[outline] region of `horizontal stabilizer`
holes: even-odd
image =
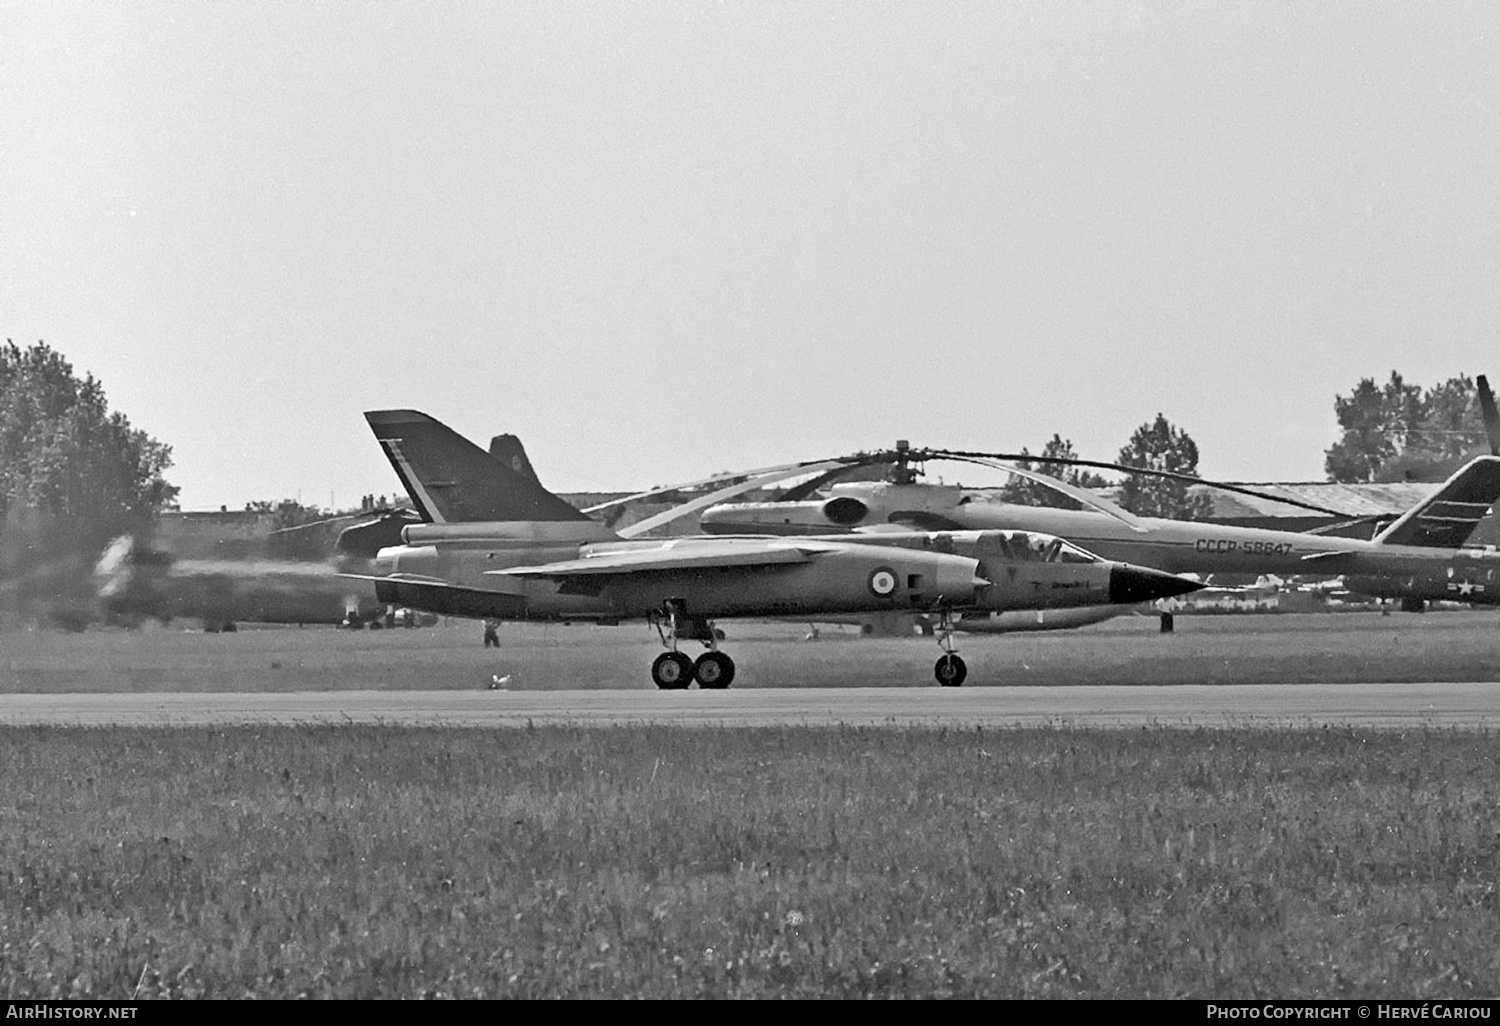
[[[1465,543],[1480,522],[1500,497],[1500,457],[1480,456],[1470,461],[1445,482],[1433,496],[1405,513],[1372,539],[1375,544],[1457,549]]]

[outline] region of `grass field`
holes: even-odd
[[[0,993],[8,997],[931,997],[1495,997],[1499,993],[1500,745],[1485,731],[764,728],[463,729],[307,726],[161,729],[0,728]],[[482,687],[493,671],[513,673],[513,687],[641,687],[657,641],[639,628],[505,626],[501,651],[482,649],[475,625],[368,634],[288,629],[211,636],[181,632],[0,633],[0,690],[67,691]],[[977,684],[1026,684],[1498,679],[1500,616],[1488,612],[1414,615],[1179,617],[1177,634],[1161,637],[1153,620],[1120,620],[1076,633],[962,639]],[[805,644],[796,625],[735,624],[729,645],[742,667],[736,688],[795,684],[929,686],[932,641],[835,638]]]
[[[614,627],[508,624],[501,628],[502,649],[483,649],[478,624],[458,622],[436,628],[352,633],[326,628],[244,630],[234,634],[203,634],[178,630],[0,633],[0,692],[269,691],[340,689],[459,689],[484,686],[495,673],[512,676],[512,689],[652,688],[647,669],[662,646],[642,623]],[[1128,617],[1072,632],[957,637],[971,671],[967,686],[1041,685],[1500,680],[1500,611],[1381,615],[1373,613],[1177,617],[1175,634],[1159,635],[1155,618]],[[931,669],[939,648],[930,638],[866,638],[824,630],[822,641],[804,642],[805,625],[735,621],[724,646],[737,662],[736,688],[820,686],[933,686]]]
[[[0,769],[7,783],[0,843],[0,992],[9,997],[579,997],[1495,997],[1500,979],[1496,738],[1470,732],[949,731],[876,729],[631,730],[294,728],[0,731]]]

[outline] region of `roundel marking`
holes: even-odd
[[[897,587],[898,581],[895,571],[887,567],[879,567],[872,571],[868,580],[869,590],[878,597],[887,597],[893,594]]]

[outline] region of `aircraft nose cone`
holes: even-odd
[[[1132,604],[1151,601],[1188,593],[1201,589],[1205,585],[1173,574],[1126,564],[1117,564],[1111,568],[1109,586],[1109,602],[1116,604]]]

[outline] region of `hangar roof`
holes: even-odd
[[[1402,513],[1434,493],[1440,485],[1435,483],[1401,482],[1379,484],[1231,482],[1272,495],[1278,495],[1338,511],[1342,516],[1363,517]],[[1258,517],[1306,517],[1311,511],[1271,500],[1195,485],[1190,488],[1190,493],[1207,493],[1214,499],[1214,519],[1236,519]]]

